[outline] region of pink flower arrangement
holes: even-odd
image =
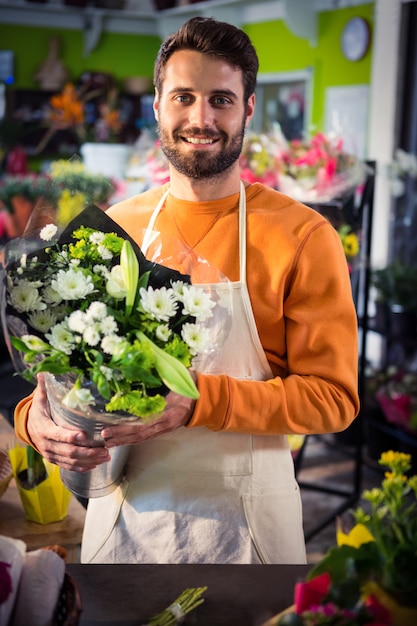
[[[376,392],[376,398],[382,410],[387,421],[401,427],[407,431],[414,433],[417,431],[417,373],[405,371],[392,367],[384,383]]]
[[[332,138],[326,136],[322,133],[316,133],[309,142],[294,140],[288,143],[287,149],[283,150],[280,155],[278,185],[280,190],[304,202],[323,202],[328,201],[363,183],[366,175],[366,167],[358,158],[343,151],[343,139],[339,137]]]

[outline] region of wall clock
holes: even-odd
[[[354,17],[347,22],[343,29],[341,37],[341,46],[344,56],[351,61],[357,61],[364,57],[368,49],[370,41],[370,28],[367,21],[363,18],[359,17]]]

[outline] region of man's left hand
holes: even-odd
[[[101,432],[107,448],[123,445],[133,445],[142,443],[147,440],[158,436],[162,434],[174,431],[188,423],[194,410],[195,400],[170,392],[166,398],[167,404],[162,415],[158,418],[150,423],[146,424],[142,423],[127,423],[106,427]]]

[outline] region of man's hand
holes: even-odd
[[[86,434],[82,431],[59,427],[53,422],[47,397],[43,374],[38,374],[38,385],[35,391],[32,404],[29,411],[27,429],[33,444],[46,460],[68,470],[83,472],[93,469],[98,465],[110,460],[110,456],[106,447],[89,447]]]
[[[195,401],[180,395],[170,392],[167,397],[167,405],[161,417],[149,424],[124,424],[107,427],[102,430],[101,434],[106,442],[106,446],[110,447],[122,445],[135,445],[165,433],[172,432],[188,423],[194,410]]]

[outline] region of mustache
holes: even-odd
[[[200,138],[207,139],[218,139],[220,135],[220,137],[224,139],[227,138],[227,134],[223,131],[218,130],[218,131],[211,130],[211,129],[195,127],[191,127],[184,129],[178,129],[173,132],[173,136],[175,139],[184,137],[188,138],[196,136]]]

